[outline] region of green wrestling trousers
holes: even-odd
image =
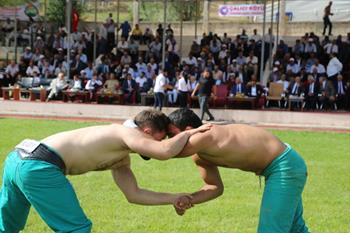
[[[279,156],[264,170],[262,174],[265,178],[265,187],[261,205],[258,233],[309,233],[308,229],[303,218],[302,194],[307,178],[307,169],[304,161],[299,154],[288,145],[287,146],[286,150]]]
[[[0,232],[13,233],[23,230],[26,222],[31,205],[32,205],[41,217],[54,232],[62,232],[87,233],[91,231],[92,224],[86,216],[81,208],[75,193],[69,181],[58,167],[47,162],[36,160],[22,160],[19,156],[17,151],[13,151],[8,156],[5,162],[3,176],[0,198]]]

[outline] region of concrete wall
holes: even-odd
[[[245,110],[223,109],[212,109],[211,111],[217,120],[240,123],[244,123],[262,125],[272,125],[292,127],[313,128],[326,128],[350,130],[350,113],[313,113],[299,112],[277,111],[261,111]],[[132,118],[140,111],[150,107],[140,106],[103,105],[89,104],[49,103],[18,101],[6,101],[0,100],[0,114],[20,115],[24,115],[64,117],[103,119],[128,119]],[[177,108],[164,108],[164,112],[168,114]],[[200,109],[193,109],[198,115]]]

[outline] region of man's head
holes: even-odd
[[[167,116],[163,113],[159,111],[155,110],[143,110],[135,116],[134,121],[134,122],[139,128],[141,130],[145,133],[150,135],[156,140],[161,140],[165,138],[166,136],[167,129],[170,122]]]
[[[200,119],[192,110],[185,108],[183,109],[179,109],[172,112],[168,117],[170,119],[170,123],[168,127],[168,135],[171,137],[181,132],[189,129],[196,128],[200,127],[202,125],[202,121]]]

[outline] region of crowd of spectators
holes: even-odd
[[[66,27],[59,27],[55,33],[46,34],[41,26],[30,26],[34,40],[31,46],[26,46],[19,62],[11,61],[7,64],[0,63],[0,86],[8,86],[20,82],[21,77],[34,77],[33,86],[38,86],[52,79],[49,89],[48,101],[55,98],[60,98],[60,91],[65,90],[77,91],[88,90],[90,101],[96,100],[96,93],[108,93],[123,94],[127,103],[134,103],[140,100],[140,93],[155,94],[155,106],[162,108],[165,97],[169,105],[187,106],[189,97],[204,73],[209,73],[209,78],[214,85],[227,85],[227,96],[252,96],[260,100],[268,94],[269,82],[284,83],[284,96],[293,95],[304,96],[307,109],[326,105],[330,108],[349,108],[350,79],[349,72],[350,32],[344,40],[340,34],[335,40],[326,36],[321,38],[313,33],[307,33],[302,37],[297,39],[294,45],[287,44],[281,39],[277,45],[277,50],[273,57],[273,68],[267,86],[261,86],[259,78],[259,66],[262,61],[261,56],[262,41],[266,41],[264,62],[266,62],[271,41],[275,39],[270,30],[266,35],[260,35],[256,29],[250,34],[243,29],[241,34],[231,37],[225,33],[221,36],[213,33],[203,34],[201,39],[192,42],[189,54],[181,56],[179,52],[179,45],[170,24],[165,29],[160,23],[157,29],[147,28],[143,29],[137,24],[133,27],[126,21],[118,26],[114,21],[111,13],[96,35],[96,51],[97,59],[93,61],[94,32],[87,30],[73,32],[69,40]],[[11,22],[6,20],[1,29],[7,35],[12,33]],[[162,68],[162,42],[165,35],[165,64]],[[71,59],[67,65],[67,50]],[[262,106],[264,101],[258,101]]]

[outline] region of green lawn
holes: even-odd
[[[113,182],[109,172],[92,172],[81,176],[69,177],[75,189],[85,211],[93,223],[93,232],[110,233],[118,232],[139,233],[220,233],[242,233],[256,232],[258,220],[260,200],[264,189],[259,187],[259,179],[253,174],[236,170],[220,169],[225,187],[224,195],[213,201],[197,206],[189,211],[182,217],[177,216],[171,206],[149,207],[129,204]],[[311,231],[325,233],[342,233],[349,232],[350,226],[349,218],[350,214],[350,134],[340,133],[308,132],[280,131],[272,131],[284,141],[289,143],[303,156],[307,163],[309,171],[309,178],[303,195],[304,203],[304,216]],[[190,192],[199,188],[202,184],[198,173],[190,158],[161,162],[152,160],[148,162],[143,161],[137,156],[132,156],[132,166],[141,187],[147,187],[156,191]],[[25,138],[39,139],[56,132],[90,125],[98,123],[39,120],[15,119],[0,119],[0,153],[1,167],[8,152],[20,141]],[[24,232],[51,232],[33,209],[29,217]]]

